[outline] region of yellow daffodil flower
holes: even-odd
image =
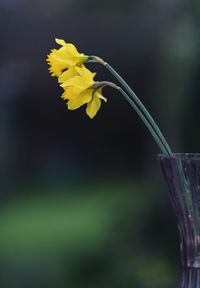
[[[68,109],[73,110],[77,109],[86,103],[86,113],[91,119],[95,116],[100,108],[102,99],[107,103],[107,99],[102,96],[102,87],[109,86],[118,90],[135,110],[144,123],[147,127],[164,154],[166,155],[173,156],[170,148],[164,137],[156,124],[142,103],[128,85],[121,77],[111,66],[98,56],[88,56],[78,52],[76,48],[73,44],[67,43],[61,39],[55,39],[57,43],[62,47],[60,48],[51,50],[51,53],[47,57],[46,61],[50,65],[49,69],[52,76],[58,77],[58,81],[64,89],[64,92],[61,97],[65,100],[67,100]],[[83,64],[88,61],[103,64],[121,84],[127,92],[127,93],[120,87],[114,83],[107,81],[95,82],[94,78],[96,74],[88,70]]]
[[[88,56],[87,56],[82,53],[78,53],[77,49],[76,48],[73,44],[67,43],[63,40],[59,39],[55,39],[56,43],[62,46],[59,50],[55,49],[51,50],[51,52],[47,57],[47,61],[50,66],[49,70],[52,76],[56,76],[58,77],[62,74],[63,70],[67,69],[71,66],[78,66],[88,61]]]
[[[83,105],[87,104],[86,112],[89,117],[92,118],[94,117],[100,108],[101,104],[101,99],[106,102],[108,100],[102,96],[102,88],[94,89],[91,87],[96,83],[94,80],[96,73],[93,73],[87,69],[83,64],[81,67],[70,67],[67,71],[63,72],[59,78],[59,82],[62,83],[61,85],[65,90],[62,96],[63,100],[68,100],[67,105],[69,110],[73,110],[77,109]]]

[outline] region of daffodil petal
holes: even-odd
[[[69,79],[79,75],[77,71],[76,71],[74,67],[70,66],[68,70],[64,71],[60,76],[59,75],[58,82],[61,83],[65,81],[69,80]]]
[[[76,56],[80,55],[77,50],[75,46],[73,44],[69,43],[66,45],[68,49],[71,54],[71,55]]]
[[[72,63],[76,62],[75,61],[74,56],[70,53],[69,49],[65,46],[64,46],[60,48],[54,56],[55,59],[69,64],[72,65]]]
[[[82,91],[82,90],[76,87],[67,87],[61,97],[61,98],[65,100],[69,100],[70,98],[80,94]]]
[[[66,42],[65,41],[61,39],[55,38],[56,43],[62,46],[65,46],[66,44]]]
[[[80,76],[76,76],[74,77],[69,79],[63,82],[63,84],[59,85],[64,88],[70,86],[74,86],[79,88],[86,89],[90,87],[93,83],[94,82],[90,83],[86,82],[84,78]]]
[[[93,81],[94,77],[95,77],[96,73],[93,73],[83,65],[80,67],[75,67],[76,70],[80,75],[81,76],[87,80],[88,81]]]
[[[107,102],[107,100],[104,96],[103,98],[102,92],[102,88],[100,88],[96,90],[95,95],[95,96],[99,98],[105,102]]]
[[[91,101],[92,97],[93,90],[91,89],[87,89],[89,90],[85,90],[79,94],[75,95],[72,98],[71,96],[68,102],[67,101],[68,109],[73,110],[77,109],[81,106]]]
[[[94,93],[93,98],[87,105],[86,112],[87,114],[91,119],[94,118],[94,117],[97,113],[100,108],[101,104],[101,102],[99,98],[95,96],[95,95]]]
[[[106,98],[100,94],[98,93],[97,97],[104,101],[105,102],[107,102],[107,98]]]

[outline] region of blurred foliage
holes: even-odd
[[[21,196],[4,203],[0,213],[0,248],[1,258],[0,262],[1,268],[1,282],[8,287],[25,287],[29,286],[46,287],[100,287],[121,287],[125,285],[130,286],[136,282],[138,287],[169,287],[174,283],[174,279],[169,277],[170,265],[163,253],[162,244],[158,250],[155,246],[153,235],[147,231],[151,225],[149,219],[154,213],[156,218],[160,212],[154,210],[156,191],[149,193],[149,180],[144,185],[139,181],[122,180],[119,182],[114,179],[103,183],[94,184],[80,188],[63,188],[48,190],[27,191],[30,187],[21,192]],[[8,277],[11,270],[12,277]],[[153,229],[159,230],[159,226]]]

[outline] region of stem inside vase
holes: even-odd
[[[178,288],[200,288],[200,154],[183,153],[181,154],[175,154],[174,157],[169,157],[165,155],[158,155],[158,156],[166,183],[168,187],[170,199],[177,219],[180,239],[180,274]]]

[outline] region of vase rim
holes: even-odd
[[[183,159],[187,158],[192,159],[196,159],[200,160],[200,155],[199,151],[198,153],[186,153],[182,152],[184,153],[173,153],[173,156],[165,155],[166,154],[161,154],[161,153],[157,155],[159,160],[166,159],[178,159],[176,158]]]

